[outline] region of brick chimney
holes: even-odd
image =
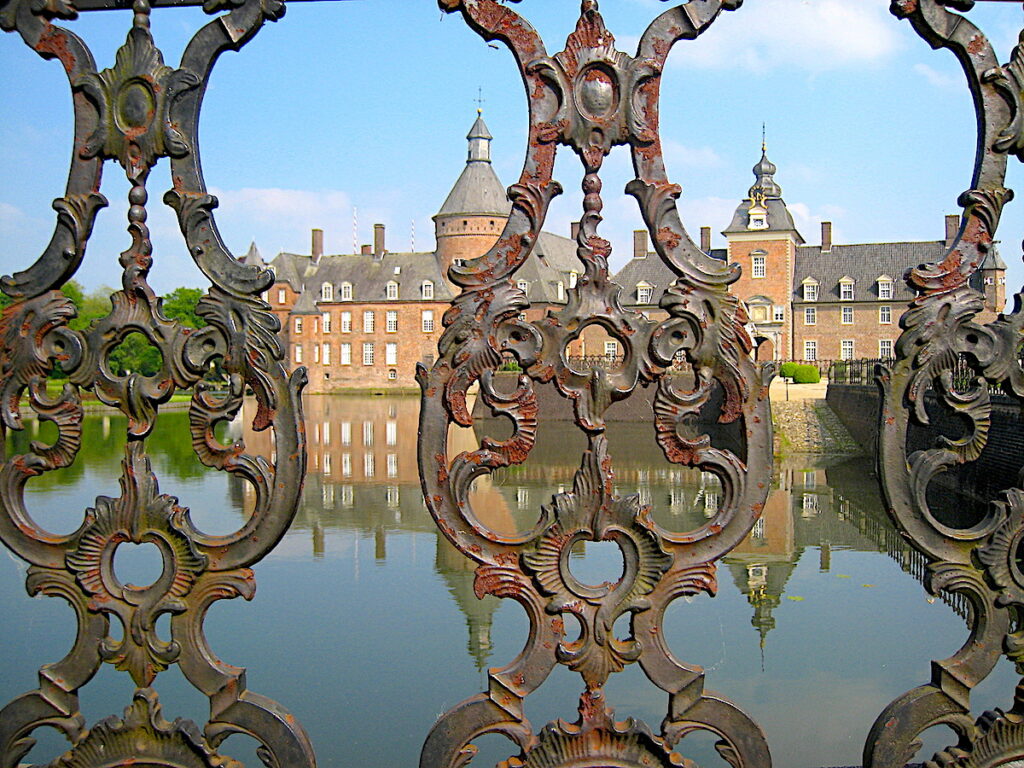
[[[314,264],[318,263],[323,255],[324,245],[324,234],[322,229],[314,228],[311,233],[311,258]]]
[[[832,249],[832,222],[826,221],[821,221],[821,253],[830,253]]]
[[[634,243],[633,248],[633,252],[634,258],[641,259],[647,257],[648,249],[648,235],[647,230],[635,230],[633,239]]]
[[[961,219],[958,214],[945,215],[945,245],[948,247],[953,244],[959,231]]]
[[[706,226],[700,228],[700,248],[705,254],[711,251],[711,228]]]
[[[372,255],[372,246],[369,244],[362,244],[360,254],[365,256]]]
[[[571,228],[570,232],[572,241],[576,241],[578,238],[581,226],[581,222],[575,221],[571,223]]]
[[[385,224],[374,224],[374,233],[373,256],[380,259],[385,253]]]

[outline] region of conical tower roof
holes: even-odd
[[[506,192],[492,166],[490,154],[490,143],[493,138],[479,113],[467,137],[469,148],[466,166],[435,217],[462,215],[484,215],[507,216],[511,210],[511,204],[507,198]]]

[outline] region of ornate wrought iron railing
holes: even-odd
[[[662,69],[673,45],[694,39],[741,0],[692,0],[658,14],[631,55],[618,49],[593,0],[583,0],[576,30],[554,55],[524,17],[497,0],[439,0],[443,11],[460,14],[481,37],[507,45],[520,67],[529,102],[529,144],[507,227],[494,249],[451,270],[460,294],[447,314],[438,360],[421,368],[420,472],[428,507],[447,539],[476,564],[476,590],[519,601],[530,620],[529,642],[517,658],[488,674],[487,689],[444,714],[426,737],[420,764],[426,767],[465,765],[482,734],[502,733],[518,752],[505,766],[685,765],[686,737],[701,730],[716,736],[722,756],[735,767],[760,768],[772,764],[765,734],[739,705],[705,688],[705,670],[674,659],[662,634],[663,613],[676,598],[716,589],[716,562],[740,542],[762,511],[773,466],[768,387],[774,367],[752,361],[745,315],[731,289],[739,270],[699,251],[682,225],[661,153],[658,112]],[[1,429],[21,430],[23,404],[58,428],[55,441],[3,459],[0,474],[0,540],[28,564],[29,590],[66,599],[79,623],[74,646],[65,659],[40,669],[39,685],[0,709],[0,766],[17,765],[39,726],[57,727],[72,746],[54,765],[231,765],[217,748],[233,732],[255,736],[268,766],[314,765],[313,749],[299,724],[281,706],[247,690],[243,671],[219,661],[205,641],[202,622],[212,602],[253,593],[252,566],[277,544],[295,513],[304,467],[301,401],[304,370],[286,371],[276,321],[259,297],[272,275],[236,261],[220,239],[200,169],[196,127],[209,75],[221,52],[238,49],[285,10],[280,0],[210,0],[203,8],[217,17],[192,38],[177,69],[165,64],[148,30],[152,9],[177,0],[134,0],[132,26],[112,68],[99,71],[86,44],[61,25],[83,11],[123,7],[115,0],[6,0],[0,7],[0,26],[65,68],[74,97],[75,137],[71,170],[51,243],[36,263],[2,282],[13,302],[0,321]],[[905,316],[895,364],[877,368],[885,402],[880,428],[882,486],[896,526],[928,560],[929,589],[959,594],[971,602],[971,635],[956,656],[933,664],[932,682],[907,693],[881,713],[865,744],[865,766],[900,766],[914,755],[916,738],[934,724],[948,724],[960,737],[933,765],[1007,766],[1024,755],[1024,685],[1009,710],[972,717],[969,694],[1004,654],[1024,670],[1024,492],[1017,477],[982,519],[962,528],[931,513],[926,492],[934,476],[978,459],[991,419],[988,386],[955,387],[954,368],[964,358],[979,380],[1024,398],[1024,372],[1018,359],[1024,312],[977,324],[983,298],[968,285],[990,246],[1010,191],[1003,186],[1008,159],[1024,157],[1024,39],[1003,66],[986,37],[964,15],[974,0],[895,0],[891,7],[933,47],[951,50],[963,66],[979,117],[978,156],[959,235],[942,262],[913,270],[908,279],[919,294]],[[652,425],[667,461],[715,473],[724,488],[721,509],[696,531],[666,531],[636,499],[614,496],[605,411],[642,384],[655,388]],[[541,508],[535,528],[519,536],[500,535],[482,523],[471,506],[469,487],[481,475],[527,460],[536,437],[538,386],[553,386],[573,403],[576,424],[587,441],[572,488]],[[160,407],[175,391],[193,386],[189,438],[204,465],[241,476],[255,488],[256,508],[240,530],[220,537],[200,533],[174,498],[161,494],[145,452]],[[23,500],[28,479],[72,464],[80,447],[83,390],[122,411],[128,419],[120,498],[99,497],[70,536],[51,536],[32,519]],[[659,256],[677,277],[660,303],[668,318],[655,321],[623,307],[609,273],[610,244],[599,235],[603,159],[618,146],[629,147],[637,177],[630,183]],[[577,252],[584,271],[564,308],[535,324],[519,318],[529,302],[513,278],[530,254],[559,186],[552,175],[558,146],[570,147],[584,164],[583,213]],[[105,161],[116,160],[130,181],[128,224],[131,242],[119,260],[122,277],[110,314],[82,332],[68,327],[74,309],[60,289],[82,262],[96,213],[106,202],[97,190]],[[147,279],[153,255],[146,223],[150,169],[167,157],[175,184],[163,200],[175,210],[190,253],[211,285],[198,310],[209,326],[193,333],[166,318]],[[661,725],[614,721],[604,690],[609,677],[636,663],[670,701]],[[525,702],[559,664],[583,678],[577,720],[536,728],[525,716]],[[129,674],[138,688],[125,716],[87,724],[78,694],[105,662]],[[907,430],[928,420],[922,395],[929,386],[973,427],[968,435],[907,456]],[[513,420],[515,433],[507,440],[484,439],[474,451],[449,456],[448,427],[472,423],[466,395],[474,384],[491,411]],[[153,682],[174,663],[211,704],[206,725],[163,719]],[[259,400],[256,429],[274,428],[273,463],[220,443],[213,429],[238,413],[247,386]],[[617,583],[584,584],[573,574],[568,554],[579,541],[603,541],[617,544],[625,566]],[[145,589],[120,583],[112,566],[115,551],[126,542],[155,544],[162,554],[162,575]],[[589,325],[598,325],[625,350],[618,366],[574,370],[564,353]],[[136,331],[161,351],[162,366],[155,375],[113,375],[106,361],[112,349]],[[696,425],[724,392],[717,420],[740,426],[741,450],[720,447]],[[524,370],[513,394],[498,392],[491,379],[511,354]],[[232,384],[226,394],[203,388],[201,376],[218,357]],[[46,382],[59,363],[69,382],[58,396],[47,395]],[[693,384],[684,391],[670,370],[681,353]],[[158,637],[155,622],[171,614],[171,640]]]

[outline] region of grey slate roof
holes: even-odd
[[[278,271],[279,276],[286,273],[303,275],[299,289],[303,293],[296,305],[296,311],[312,302],[313,306],[320,300],[322,284],[327,283],[333,284],[335,301],[340,301],[340,285],[345,282],[352,283],[352,302],[386,301],[386,284],[393,280],[399,284],[399,300],[420,300],[422,282],[430,280],[434,285],[434,300],[448,302],[455,297],[441,272],[434,253],[389,253],[378,259],[371,255],[328,255],[321,258],[318,265],[313,265],[309,256],[281,252],[271,263]]]
[[[911,301],[915,295],[904,282],[903,276],[907,269],[928,262],[940,261],[946,249],[943,241],[834,245],[829,253],[821,253],[821,246],[801,246],[796,251],[794,274],[793,301],[803,302],[801,283],[808,277],[819,282],[819,302],[839,301],[839,282],[844,276],[855,280],[854,301],[879,301],[877,279],[884,274],[894,280],[893,301]]]
[[[541,232],[536,245],[531,256],[515,274],[514,281],[525,280],[529,282],[528,299],[533,303],[565,303],[566,299],[558,299],[557,286],[558,282],[562,282],[564,290],[568,291],[571,282],[570,273],[575,270],[579,275],[583,275],[583,268],[576,255],[577,243],[573,240],[546,232]]]
[[[491,164],[489,143],[492,137],[482,118],[478,116],[467,137],[469,144],[469,152],[466,166],[436,216],[459,215],[484,215],[507,216],[511,210],[511,204],[507,198],[506,190],[501,184]]]
[[[666,288],[676,279],[676,275],[661,259],[656,252],[649,252],[646,258],[632,258],[613,278],[614,282],[622,287],[621,300],[624,306],[634,307],[641,306],[657,306]],[[651,304],[640,305],[637,296],[639,283],[647,283],[653,287]],[[719,260],[724,260],[726,256],[726,249],[712,249],[708,255]]]
[[[770,198],[765,201],[765,206],[767,210],[767,217],[768,229],[759,231],[792,231],[797,233],[797,238],[799,243],[805,242],[797,230],[794,221],[784,202],[781,198]],[[747,213],[753,201],[748,197],[743,200],[737,208],[729,225],[722,233],[726,235],[743,232],[749,232],[748,225],[749,217]]]
[[[259,250],[254,241],[252,241],[247,252],[240,260],[245,265],[264,267],[265,263]]]

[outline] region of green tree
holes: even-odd
[[[169,293],[164,297],[162,306],[164,315],[170,319],[176,320],[188,327],[199,328],[206,326],[205,320],[196,314],[196,307],[203,294],[201,289],[195,288],[179,287]]]

